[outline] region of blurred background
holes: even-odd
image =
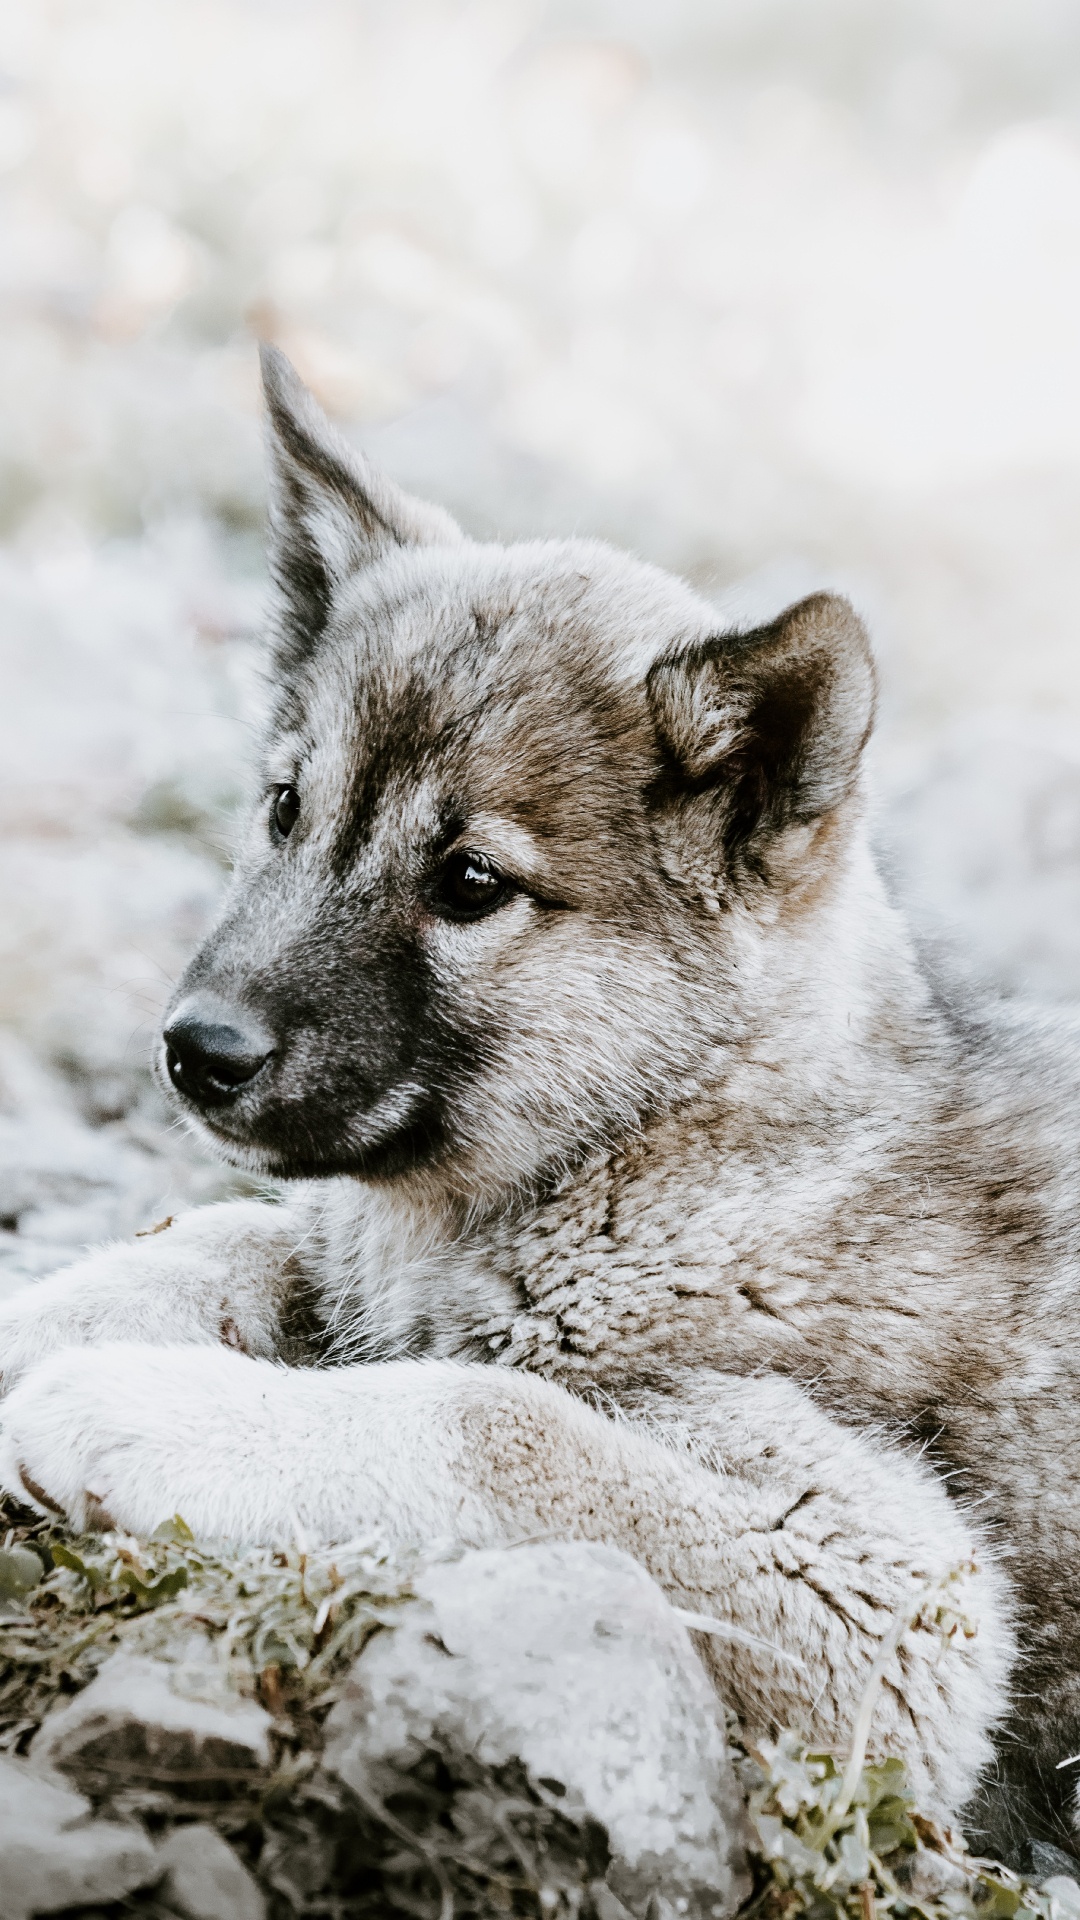
[[[756,620],[820,584],[849,591],[871,622],[883,673],[883,723],[874,749],[879,836],[904,896],[979,977],[1009,992],[1070,1000],[1080,984],[1080,8],[1064,0],[153,0],[1,0],[0,52],[0,1262],[11,1286],[106,1233],[132,1231],[184,1201],[237,1189],[170,1127],[147,1075],[157,1012],[220,895],[258,702],[263,484],[254,337],[278,340],[325,403],[401,482],[447,503],[476,534],[597,533],[689,575],[732,620]]]

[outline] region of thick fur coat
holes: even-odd
[[[4,1479],[44,1506],[142,1531],[178,1510],[197,1531],[241,1537],[500,1542],[554,1532],[628,1547],[683,1606],[736,1629],[701,1640],[721,1693],[754,1727],[786,1722],[842,1748],[875,1655],[899,1612],[911,1610],[874,1728],[877,1745],[904,1752],[932,1805],[970,1815],[990,1843],[1066,1833],[1067,1758],[1080,1744],[1080,1459],[1077,1447],[1080,1046],[1070,1031],[953,1005],[921,964],[868,851],[859,766],[874,712],[874,672],[862,626],[844,601],[817,595],[755,633],[719,633],[711,608],[674,579],[591,542],[476,545],[440,511],[403,496],[333,432],[280,355],[267,351],[275,571],[274,704],[250,826],[222,919],[185,975],[166,1021],[161,1067],[191,1123],[233,1161],[287,1183],[281,1201],[207,1207],[137,1246],[106,1248],[0,1310]]]

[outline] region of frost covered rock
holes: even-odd
[[[187,1773],[224,1779],[270,1765],[269,1715],[256,1704],[231,1696],[212,1663],[195,1660],[167,1662],[121,1652],[111,1657],[94,1680],[66,1706],[49,1714],[32,1743],[32,1765],[56,1770],[95,1787],[133,1779],[146,1786]]]
[[[139,1827],[91,1819],[89,1804],[80,1794],[42,1776],[27,1763],[0,1756],[0,1920],[26,1920],[92,1901],[113,1902],[159,1878],[160,1868],[153,1846]]]
[[[165,1870],[160,1893],[165,1904],[187,1920],[265,1920],[265,1900],[250,1872],[224,1839],[210,1826],[199,1824],[175,1828],[158,1849],[158,1860]]]
[[[562,1783],[567,1813],[586,1813],[606,1827],[613,1857],[607,1883],[634,1914],[643,1914],[655,1893],[686,1914],[727,1915],[745,1893],[742,1804],[717,1717],[714,1696],[684,1627],[650,1576],[625,1554],[580,1542],[479,1551],[428,1569],[417,1585],[421,1600],[392,1631],[381,1633],[361,1656],[327,1722],[326,1766],[360,1791],[389,1785],[380,1769],[410,1767],[429,1746],[473,1754],[491,1766],[519,1758],[537,1780]]]

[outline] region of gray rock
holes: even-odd
[[[327,1723],[326,1767],[361,1791],[386,1787],[385,1768],[412,1766],[430,1745],[476,1755],[493,1766],[517,1757],[540,1780],[557,1780],[565,1787],[567,1812],[587,1813],[605,1826],[614,1858],[607,1882],[619,1900],[639,1916],[659,1897],[683,1915],[727,1915],[748,1890],[743,1847],[743,1806],[708,1681],[685,1629],[654,1582],[628,1555],[581,1542],[470,1552],[459,1560],[430,1567],[417,1583],[421,1602],[406,1612],[399,1626],[376,1637],[358,1661]]]
[[[265,1899],[251,1873],[226,1842],[212,1827],[199,1824],[175,1828],[158,1849],[158,1857],[165,1870],[159,1897],[184,1920],[265,1920]]]
[[[153,1846],[139,1827],[91,1819],[88,1801],[61,1783],[43,1776],[25,1762],[0,1756],[0,1920],[26,1920],[92,1901],[113,1902],[159,1878],[161,1870]]]
[[[1052,1877],[1064,1877],[1076,1883],[1080,1865],[1076,1857],[1059,1846],[1043,1840],[1034,1839],[1029,1841],[1027,1849],[1027,1859],[1023,1863],[1031,1878],[1042,1884]]]
[[[108,1660],[94,1680],[68,1705],[50,1714],[32,1742],[31,1759],[35,1767],[55,1770],[96,1789],[135,1778],[142,1787],[165,1783],[187,1774],[222,1780],[270,1765],[270,1716],[259,1706],[230,1694],[218,1669],[196,1646],[184,1660],[184,1647],[177,1646],[178,1659],[168,1662],[120,1652]]]

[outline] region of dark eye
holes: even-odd
[[[300,795],[294,787],[286,786],[278,789],[272,808],[272,820],[277,831],[283,838],[288,836],[294,826],[300,811]]]
[[[455,853],[447,859],[437,877],[434,900],[436,910],[452,920],[470,920],[482,917],[504,903],[513,891],[512,885],[481,856],[465,853]]]

